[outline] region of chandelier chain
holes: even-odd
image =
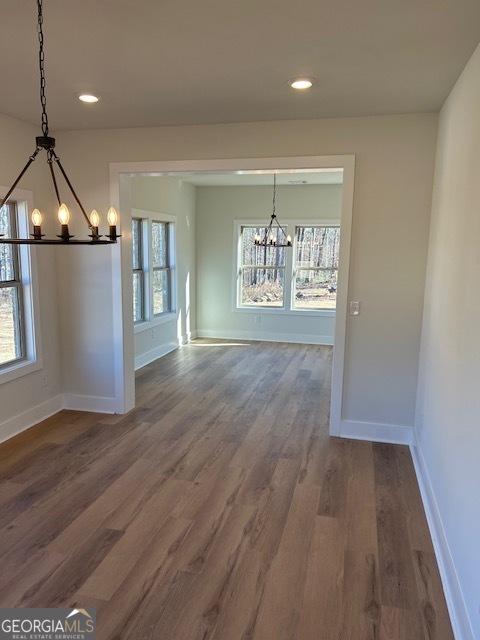
[[[272,217],[275,217],[276,215],[276,175],[274,172],[274,176],[273,195],[273,200],[272,207],[273,211],[272,213]]]
[[[45,59],[44,46],[43,23],[43,0],[37,0],[38,18],[38,32],[39,52],[38,57],[39,61],[40,81],[40,100],[42,109],[41,124],[42,131],[44,136],[48,136],[49,132],[48,116],[46,109],[46,96]]]

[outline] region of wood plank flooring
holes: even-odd
[[[331,355],[330,347],[267,343],[237,344],[199,340],[137,372],[137,408],[125,417],[63,411],[0,447],[0,607],[96,606],[99,640],[453,640],[434,554],[408,449],[404,447],[328,438]]]

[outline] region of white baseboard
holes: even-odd
[[[454,634],[456,640],[475,640],[475,638],[453,559],[433,488],[424,457],[420,447],[412,443],[410,449],[426,515],[442,582]]]
[[[150,350],[135,357],[135,371],[145,366],[167,354],[178,348],[179,344],[176,342],[172,342],[160,345]],[[185,338],[185,343],[189,339]]]
[[[117,410],[117,402],[115,397],[106,397],[92,396],[70,393],[65,393],[64,396],[63,408],[71,410],[105,413],[115,413]]]
[[[182,346],[187,344],[198,336],[196,330],[189,332],[181,337],[178,342],[170,342],[156,347],[135,357],[135,371],[145,366]]]
[[[200,329],[196,332],[198,337],[203,338],[234,340],[245,340],[294,343],[324,345],[334,345],[334,340],[333,336],[322,335],[282,333],[278,333],[266,331],[220,330],[208,330]]]
[[[338,434],[332,432],[332,434],[345,438],[387,443],[396,444],[409,445],[414,442],[414,431],[413,427],[400,425],[366,422],[351,420],[341,420]]]
[[[0,424],[0,442],[7,440],[56,413],[63,408],[63,395],[59,394],[5,421]]]
[[[0,423],[0,443],[5,441],[26,430],[63,409],[113,414],[119,411],[117,399],[113,397],[90,396],[72,393],[59,394]],[[179,347],[178,343],[170,343],[143,354],[135,363],[135,369],[139,368]],[[192,331],[182,338],[182,344],[185,344],[196,337],[196,332]]]

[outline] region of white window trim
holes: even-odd
[[[292,250],[287,250],[285,268],[284,295],[284,304],[280,307],[266,307],[241,304],[241,287],[240,282],[241,266],[241,232],[242,226],[265,226],[265,219],[242,219],[234,221],[234,263],[232,273],[232,290],[233,294],[232,311],[238,313],[292,316],[336,317],[336,309],[310,309],[294,308],[293,303],[293,292],[295,281],[293,258],[296,247],[296,238],[295,227],[300,226],[341,226],[341,221],[337,219],[297,219],[285,218],[279,219],[281,226],[286,228],[286,233],[291,235],[294,241]]]
[[[19,245],[20,271],[22,282],[25,332],[25,347],[26,357],[20,361],[15,362],[10,366],[3,367],[0,371],[0,385],[32,373],[43,368],[43,355],[42,351],[38,286],[37,248],[33,245]],[[16,202],[17,210],[17,225],[19,237],[26,237],[30,234],[29,225],[29,214],[34,208],[32,191],[15,189],[11,195],[11,200]],[[0,186],[0,197],[7,193],[8,188]]]
[[[131,218],[139,218],[144,221],[142,229],[144,254],[143,254],[145,277],[145,302],[146,306],[145,313],[146,319],[140,322],[134,323],[134,334],[138,334],[163,324],[177,320],[177,293],[178,289],[177,248],[177,218],[175,215],[147,210],[131,208]],[[152,269],[152,237],[151,228],[152,222],[159,222],[172,223],[169,231],[170,235],[169,239],[171,251],[170,252],[170,259],[172,278],[171,303],[171,311],[161,314],[153,315],[153,291],[150,284]]]

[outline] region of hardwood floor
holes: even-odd
[[[453,638],[434,555],[408,449],[404,447],[328,438],[331,349],[327,347],[263,343],[236,345],[198,341],[137,372],[137,408],[125,417],[64,411],[0,447],[0,606],[96,606],[99,639],[170,640],[442,640]]]

